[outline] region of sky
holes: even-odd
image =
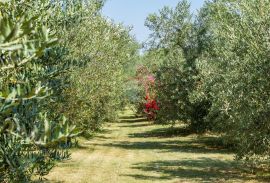
[[[166,6],[175,7],[180,0],[107,0],[107,1],[103,9],[103,14],[118,23],[122,23],[126,26],[132,26],[133,28],[131,34],[135,36],[138,41],[141,42],[146,41],[150,33],[150,31],[144,25],[145,20],[150,13],[154,13],[166,5]],[[191,11],[196,14],[197,10],[203,5],[204,0],[189,0],[191,4]]]

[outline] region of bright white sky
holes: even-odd
[[[107,4],[106,2],[104,9],[103,7],[103,13],[104,15],[109,17],[119,23],[124,23],[124,25],[133,27],[132,34],[134,34],[138,41],[142,42],[146,40],[148,37],[150,33],[148,29],[144,25],[145,20],[147,16],[151,13],[158,12],[158,10],[165,6],[175,7],[176,5],[180,0],[107,0]],[[191,9],[193,13],[196,13],[199,8],[203,6],[204,0],[190,0],[191,5]]]

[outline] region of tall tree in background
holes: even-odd
[[[156,54],[163,55],[161,58],[161,63],[157,70],[155,70],[159,89],[157,94],[159,102],[161,103],[161,109],[158,115],[158,120],[165,123],[167,122],[181,120],[191,125],[189,126],[195,130],[203,130],[207,127],[203,123],[203,117],[207,114],[207,110],[210,104],[206,101],[200,101],[192,102],[189,97],[195,88],[199,81],[197,77],[198,73],[196,66],[196,60],[200,54],[200,46],[197,39],[200,32],[197,31],[190,12],[190,4],[186,1],[180,1],[174,10],[168,7],[163,8],[158,14],[149,15],[146,22],[146,26],[152,31],[151,38],[148,44],[149,46],[149,50],[156,52]]]

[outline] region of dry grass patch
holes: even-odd
[[[233,153],[221,147],[216,141],[216,137],[212,136],[198,136],[189,132],[182,128],[172,129],[159,125],[154,125],[143,118],[136,118],[131,111],[125,111],[121,121],[107,124],[104,133],[98,134],[95,138],[88,140],[80,140],[80,148],[73,150],[72,159],[58,165],[47,178],[49,182],[82,183],[150,183],[155,182],[159,183],[196,182],[264,182],[263,180],[259,180],[253,175],[241,170],[242,163],[234,161]]]

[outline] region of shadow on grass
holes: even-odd
[[[141,122],[145,122],[148,120],[144,118],[134,118],[132,119],[120,119],[120,122],[125,123],[132,123]]]
[[[105,129],[101,129],[99,130],[95,133],[102,134],[109,134],[113,132],[113,130]]]
[[[156,161],[144,163],[135,164],[131,167],[134,169],[140,170],[146,173],[159,173],[159,177],[150,176],[142,175],[135,174],[123,175],[133,177],[136,179],[145,180],[162,180],[181,179],[187,181],[192,181],[196,180],[200,182],[227,182],[228,180],[232,181],[234,180],[243,182],[253,179],[248,176],[243,174],[243,173],[239,168],[236,163],[229,161],[207,158],[202,158],[198,159],[186,159],[182,160],[160,161]]]
[[[136,119],[137,117],[133,115],[123,115],[125,116],[121,116],[120,119],[127,119],[125,120],[132,119]]]
[[[141,127],[152,126],[155,124],[149,123],[143,123],[139,124],[133,124],[118,126],[121,127],[129,127],[134,128]]]
[[[34,183],[64,183],[64,181],[57,181],[49,180],[43,179],[45,180],[39,180],[31,181]]]
[[[132,122],[130,123],[135,122],[146,122],[147,120],[145,117],[141,116],[127,115],[123,115],[125,116],[121,116],[119,119],[121,120],[119,121],[124,123],[127,122]]]
[[[199,153],[210,154],[212,153],[227,154],[230,152],[229,151],[220,147],[214,146],[210,146],[199,141],[193,140],[195,141],[186,141],[182,142],[178,140],[169,140],[165,141],[155,141],[137,142],[121,141],[112,143],[102,144],[91,144],[93,145],[104,146],[108,147],[121,148],[131,150],[137,150],[135,149],[142,150],[142,149],[149,150],[158,150],[168,152],[172,152],[193,153]]]
[[[102,135],[95,135],[94,137],[95,139],[99,139],[100,141],[100,139],[107,140],[112,138],[110,137],[109,137]]]
[[[169,127],[170,128],[165,128],[155,129],[153,130],[140,133],[137,133],[129,134],[129,137],[136,138],[142,138],[149,137],[149,138],[153,137],[164,138],[168,138],[180,136],[187,136],[193,134],[194,134],[190,129],[182,127],[175,128]]]
[[[94,132],[87,132],[82,134],[81,137],[87,140],[91,140],[98,136],[98,135],[96,134],[102,134],[100,135],[99,136],[101,139],[101,135],[102,136],[106,134],[109,134],[113,132],[113,130],[105,129],[99,129]]]
[[[191,129],[183,127],[179,127],[175,128],[176,127],[172,127],[168,128],[164,128],[156,129],[149,131],[139,133],[135,133],[129,134],[129,137],[132,138],[153,138],[151,137],[160,138],[164,138],[181,137],[185,137],[191,135],[197,135]],[[195,137],[194,136],[195,140],[191,141],[194,142],[206,145],[207,146],[214,148],[223,149],[227,149],[230,151],[234,151],[234,147],[230,147],[227,145],[225,145],[221,138],[217,136],[201,136],[197,138]]]

